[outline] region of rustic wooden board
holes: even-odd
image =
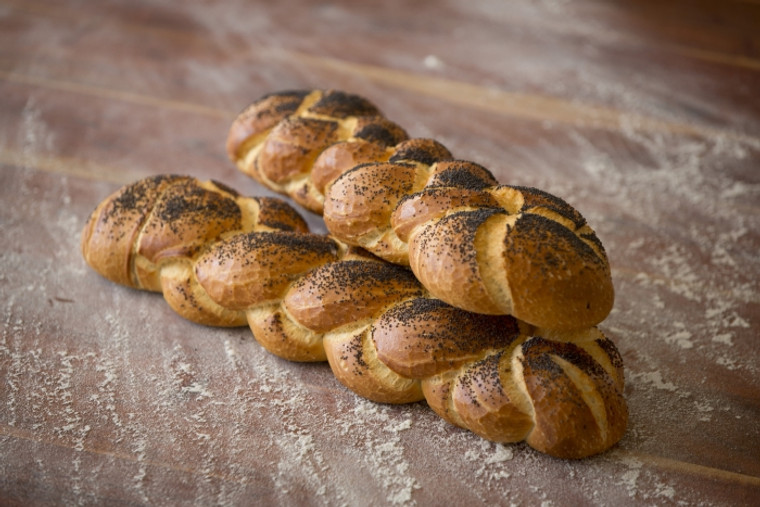
[[[749,1],[602,2],[591,0],[401,2],[211,1],[192,6],[164,1],[82,1],[0,0],[0,420],[0,502],[14,504],[182,504],[439,505],[454,500],[459,504],[678,504],[753,505],[760,497],[760,175],[760,3]],[[523,445],[498,446],[445,424],[422,403],[399,407],[374,404],[354,396],[334,380],[327,366],[287,363],[264,352],[247,329],[216,330],[179,319],[158,296],[114,286],[89,270],[79,254],[79,233],[94,205],[119,186],[148,175],[170,172],[217,179],[253,196],[272,194],[233,169],[224,152],[225,132],[237,112],[258,96],[284,88],[334,87],[365,95],[414,136],[435,136],[457,156],[487,165],[501,181],[536,186],[564,197],[588,218],[610,254],[617,297],[614,311],[601,327],[618,345],[625,359],[630,428],[619,446],[602,455],[573,463],[549,458]],[[320,218],[305,214],[314,231],[325,231]]]

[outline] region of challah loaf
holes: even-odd
[[[365,99],[340,91],[286,92],[267,96],[249,106],[231,125],[227,146],[228,154],[242,171],[316,212],[322,212],[330,234],[349,244],[360,246],[389,261],[409,265],[417,277],[434,296],[463,309],[484,314],[509,314],[542,328],[571,330],[588,328],[602,321],[612,309],[614,293],[606,252],[596,235],[579,212],[561,199],[533,188],[500,185],[488,170],[472,162],[454,160],[446,148],[430,139],[409,139],[404,130],[381,116],[377,108]]]
[[[510,316],[475,315],[432,298],[410,271],[328,237],[308,233],[300,217],[285,204],[273,199],[244,198],[218,183],[173,176],[146,179],[119,190],[96,208],[83,231],[82,247],[86,262],[107,278],[132,287],[161,292],[180,315],[200,323],[220,326],[249,324],[258,342],[279,357],[300,361],[327,360],[339,381],[360,395],[379,402],[404,403],[425,399],[443,419],[497,442],[527,441],[532,447],[557,457],[578,458],[600,452],[617,443],[626,428],[627,414],[623,394],[622,362],[616,347],[595,328],[573,333],[541,331]]]

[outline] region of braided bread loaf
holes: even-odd
[[[300,361],[328,361],[338,380],[361,396],[384,403],[404,403],[425,399],[443,419],[497,442],[527,441],[534,448],[558,457],[579,458],[606,450],[621,438],[627,422],[621,358],[613,343],[595,328],[569,334],[541,331],[510,316],[475,315],[432,298],[407,268],[385,262],[360,249],[348,247],[332,238],[307,233],[301,218],[285,204],[273,199],[246,198],[217,183],[166,175],[141,181],[117,191],[96,208],[83,231],[82,248],[87,263],[109,279],[133,287],[162,292],[173,309],[188,319],[209,325],[249,325],[260,344],[279,357]]]
[[[453,159],[446,148],[430,139],[409,139],[405,131],[381,116],[377,108],[365,99],[337,91],[283,92],[266,96],[243,111],[229,129],[227,152],[241,170],[276,191],[287,194],[312,211],[324,213],[325,222],[331,234],[347,244],[360,246],[391,262],[410,265],[416,276],[434,296],[465,310],[487,314],[509,314],[543,328],[572,330],[588,328],[602,321],[609,313],[615,300],[609,264],[602,244],[581,214],[563,200],[534,188],[500,185],[489,171],[475,163]]]

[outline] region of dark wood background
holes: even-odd
[[[439,505],[443,504],[560,505],[748,505],[760,503],[760,254],[760,3],[754,1],[448,0],[222,2],[0,0],[0,504],[174,504]],[[287,88],[336,87],[367,96],[413,136],[436,137],[457,156],[485,164],[504,182],[535,186],[562,196],[581,211],[597,231],[610,256],[617,297],[615,309],[601,327],[617,342],[625,360],[630,426],[622,442],[606,454],[576,462],[555,460],[522,445],[494,445],[443,423],[423,404],[387,407],[362,400],[339,386],[326,366],[288,363],[263,352],[246,329],[221,330],[192,325],[173,314],[161,297],[112,285],[88,269],[78,252],[81,227],[96,204],[121,185],[149,175],[171,172],[218,179],[251,196],[270,193],[236,171],[223,153],[227,129],[237,112],[262,94]],[[307,217],[315,230],[325,231],[319,217]]]

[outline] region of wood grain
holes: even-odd
[[[25,505],[126,504],[437,505],[454,500],[456,504],[647,505],[754,505],[760,496],[760,205],[760,3],[751,1],[499,1],[275,2],[212,1],[190,6],[166,2],[0,0],[0,345],[0,503]],[[334,380],[327,366],[287,363],[264,352],[246,329],[214,330],[182,321],[157,296],[114,286],[89,270],[79,254],[79,234],[91,209],[118,186],[152,174],[171,172],[217,179],[253,196],[272,194],[234,169],[224,153],[225,132],[237,112],[264,93],[288,88],[334,87],[365,95],[414,136],[435,136],[457,156],[487,165],[501,181],[540,187],[565,198],[585,215],[604,243],[612,263],[617,305],[602,326],[623,352],[631,420],[624,441],[605,454],[577,462],[554,460],[521,445],[494,445],[444,423],[423,404],[397,407],[372,404],[353,395]],[[320,218],[304,213],[313,230],[325,231]]]

